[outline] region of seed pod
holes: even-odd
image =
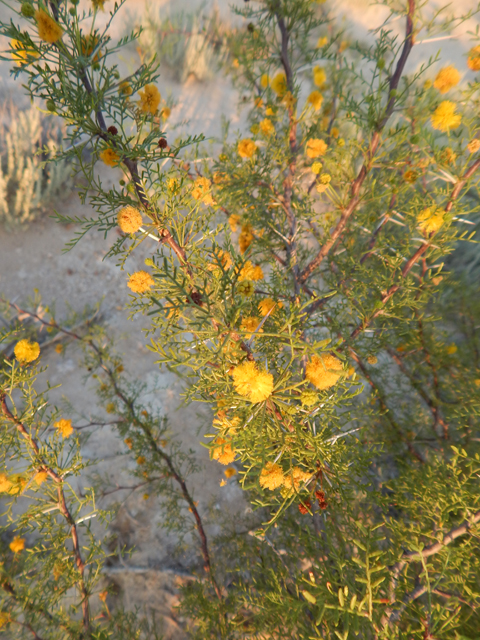
[[[160,149],[165,149],[168,145],[167,140],[164,138],[160,138],[158,142],[158,145]]]
[[[117,135],[118,133],[118,129],[113,125],[108,127],[107,132],[111,134],[112,135]]]
[[[310,501],[306,500],[304,503],[300,503],[298,506],[298,508],[300,512],[302,515],[305,515],[310,512],[308,511],[311,509],[311,505]]]

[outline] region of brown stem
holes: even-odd
[[[401,559],[390,569],[393,575],[390,585],[391,603],[394,603],[395,592],[399,577],[405,566],[411,562],[420,561],[431,556],[435,555],[458,538],[470,532],[476,524],[480,522],[480,511],[476,511],[473,515],[470,520],[465,521],[463,524],[450,530],[443,538],[443,540],[426,547],[420,551],[407,551],[403,553]],[[390,625],[398,620],[406,605],[415,598],[410,597],[418,591],[416,590],[407,596],[408,600],[403,602],[400,608],[396,610],[388,609],[385,613],[382,619],[382,623],[383,627]],[[414,597],[420,597],[421,593]]]
[[[356,209],[360,201],[360,190],[371,167],[376,152],[381,142],[380,135],[393,112],[396,99],[396,91],[408,57],[413,45],[413,19],[415,8],[415,0],[408,0],[408,8],[406,24],[406,36],[402,52],[397,64],[395,72],[390,81],[389,88],[389,98],[382,119],[378,122],[366,153],[366,159],[351,187],[350,199],[329,239],[327,240],[313,260],[304,268],[299,277],[301,283],[305,282],[320,265],[328,254],[336,241],[343,232],[348,221]]]
[[[30,435],[22,422],[8,409],[5,394],[0,397],[0,405],[2,413],[9,422],[13,423],[18,431],[24,438],[37,457],[39,468],[45,470],[48,474],[57,484],[58,508],[70,527],[70,534],[72,539],[75,559],[76,564],[80,575],[79,586],[82,598],[83,625],[85,630],[90,629],[90,618],[88,594],[85,583],[85,565],[82,558],[76,525],[69,511],[67,506],[63,489],[63,480],[46,462],[43,458],[39,458],[39,447],[34,438]]]

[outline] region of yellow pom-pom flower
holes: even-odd
[[[325,70],[321,67],[317,66],[315,66],[313,70],[313,81],[316,86],[320,88],[325,84],[327,78]]]
[[[239,277],[239,281],[250,280],[255,282],[264,279],[264,274],[262,268],[258,265],[253,265],[251,261],[247,261],[244,265],[240,272]]]
[[[253,403],[257,403],[262,402],[270,396],[273,390],[273,375],[265,371],[258,369],[255,362],[247,361],[235,367],[232,373],[234,387],[237,392],[241,395],[248,398]]]
[[[63,418],[54,423],[54,426],[63,437],[64,438],[69,438],[72,434],[74,430],[72,426],[72,421],[69,419],[63,419]]]
[[[118,222],[119,226],[123,232],[128,234],[135,233],[139,230],[142,224],[142,215],[137,209],[132,206],[128,205],[120,210],[117,217]]]
[[[22,339],[15,345],[14,352],[15,356],[20,363],[25,364],[31,362],[35,360],[39,357],[40,353],[40,348],[37,342],[26,339]]]
[[[40,486],[46,481],[48,477],[48,473],[46,471],[42,470],[36,473],[33,478],[34,482],[39,486]]]
[[[265,89],[268,87],[270,80],[268,74],[263,74],[260,79],[260,83],[261,87]]]
[[[306,379],[310,382],[317,388],[323,390],[335,385],[342,375],[343,366],[341,360],[330,354],[323,354],[319,356],[314,355],[310,361],[306,364]]]
[[[417,215],[418,228],[428,234],[437,232],[442,226],[444,222],[444,210],[434,206],[435,207],[430,207],[423,210]]]
[[[211,450],[211,455],[212,459],[216,460],[223,465],[227,465],[233,462],[235,458],[235,451],[232,446],[232,444],[223,438],[217,438],[214,442],[214,446]]]
[[[39,57],[39,53],[33,50],[29,49],[25,49],[22,43],[14,39],[11,39],[10,43],[13,50],[11,55],[13,60],[16,61],[18,66],[23,66],[21,65],[26,64],[30,61]]]
[[[37,23],[39,37],[46,42],[52,44],[58,41],[63,36],[63,29],[44,9],[40,8],[35,13],[35,19]]]
[[[306,150],[306,155],[311,158],[316,158],[322,156],[326,153],[328,146],[323,140],[314,138],[307,141]]]
[[[318,39],[316,47],[319,48],[321,48],[327,45],[328,41],[328,37],[324,36]]]
[[[237,149],[239,154],[241,158],[247,159],[248,158],[252,158],[257,151],[257,146],[253,140],[249,138],[239,141]]]
[[[319,176],[319,182],[316,187],[317,192],[319,193],[323,193],[328,187],[331,181],[331,176],[328,174],[324,173]]]
[[[321,107],[323,102],[323,96],[319,91],[315,90],[308,95],[307,102],[312,105],[314,109],[318,111]]]
[[[241,217],[237,214],[233,214],[229,216],[228,221],[232,233],[235,233],[241,220]]]
[[[25,539],[18,536],[15,536],[9,546],[11,551],[16,554],[23,550],[25,547]]]
[[[8,493],[12,487],[12,483],[9,479],[6,473],[0,473],[0,493]]]
[[[456,107],[455,103],[448,101],[442,101],[431,117],[432,126],[436,129],[447,132],[451,129],[457,128],[461,122],[461,115],[455,113]]]
[[[120,161],[120,157],[118,153],[111,148],[107,148],[100,152],[99,156],[102,161],[108,166],[114,167],[118,165]]]
[[[249,316],[242,319],[240,327],[242,331],[247,332],[245,333],[248,340],[255,331],[256,331],[260,321],[257,317],[253,316]],[[257,333],[261,333],[264,331],[260,328]]]
[[[275,128],[271,121],[267,118],[266,118],[260,122],[259,126],[260,130],[265,136],[269,136],[275,133]]]
[[[284,96],[287,91],[287,87],[286,76],[284,72],[278,72],[272,80],[270,85],[273,91],[280,97]]]
[[[192,197],[196,200],[201,200],[207,204],[212,204],[213,199],[209,193],[211,186],[211,181],[204,177],[200,177],[195,180],[192,190]]]
[[[473,71],[480,71],[480,45],[477,45],[468,51],[467,66]]]
[[[239,246],[241,254],[244,254],[245,252],[251,244],[254,238],[252,226],[248,222],[242,226],[241,232],[239,238]]]
[[[467,146],[468,149],[471,154],[475,153],[480,150],[480,139],[473,139]]]
[[[281,466],[275,463],[268,462],[262,470],[260,474],[259,481],[260,487],[268,489],[272,491],[278,488],[283,485],[284,479],[284,474]]]
[[[140,100],[138,102],[139,109],[144,113],[149,113],[153,115],[157,112],[161,99],[161,95],[156,86],[151,84],[145,86],[143,91],[139,91]]]
[[[149,290],[155,284],[154,280],[150,274],[145,271],[141,270],[132,274],[129,279],[127,285],[133,292],[138,293],[143,293]]]
[[[453,65],[449,65],[449,66],[442,68],[437,75],[433,85],[440,93],[444,94],[459,83],[461,76],[459,72]]]
[[[128,81],[122,81],[119,85],[119,93],[124,96],[128,98],[128,96],[132,95],[133,91],[133,89]]]
[[[272,310],[283,307],[283,303],[274,301],[272,298],[263,298],[258,304],[258,308],[260,312],[263,317],[265,316]]]

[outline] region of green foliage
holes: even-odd
[[[0,118],[2,122],[0,126],[0,223],[11,229],[27,225],[39,217],[50,206],[60,198],[68,194],[72,187],[70,163],[65,162],[49,163],[48,160],[61,144],[62,134],[51,124],[51,116],[45,116],[35,107],[20,112],[11,105],[4,104],[0,111]]]
[[[73,159],[88,183],[82,194],[99,215],[82,221],[75,242],[93,226],[104,232],[119,225],[124,233],[110,250],[121,265],[140,246],[148,251],[144,269],[130,275],[131,312],[150,316],[150,347],[160,363],[185,379],[185,402],[201,401],[216,414],[207,434],[211,458],[223,464],[234,464],[254,514],[223,524],[222,534],[210,541],[186,478],[197,467],[194,460],[165,438],[165,420],[140,402],[142,384],[131,384],[99,328],[80,335],[49,320],[51,329],[84,345],[88,370],[99,377],[99,393],[138,465],[134,476],[167,501],[167,525],[184,533],[194,526],[205,574],[184,587],[181,608],[189,620],[189,634],[197,638],[474,638],[479,629],[479,438],[480,366],[478,282],[471,289],[445,267],[446,258],[468,234],[462,221],[478,215],[478,205],[467,194],[478,189],[478,89],[477,76],[460,86],[447,69],[448,101],[431,59],[412,74],[405,69],[412,47],[423,32],[438,34],[469,16],[433,21],[425,6],[385,2],[392,12],[370,47],[344,40],[327,8],[307,0],[269,0],[241,9],[245,24],[233,45],[238,65],[234,77],[249,107],[250,137],[225,137],[219,157],[203,159],[199,137],[165,145],[155,63],[146,62],[129,79],[121,79],[112,55],[135,38],[135,33],[116,44],[68,2],[50,2],[55,42],[37,38],[34,17],[26,30],[3,23],[1,32],[39,54],[20,68],[31,96],[55,105],[55,113],[68,123],[71,147],[56,157]],[[35,368],[19,350],[4,358],[1,398],[6,452],[13,450],[27,478],[43,464],[59,476],[75,472],[61,440],[46,434],[56,415],[42,400],[36,409]],[[85,573],[73,571],[78,553],[69,562],[83,606],[82,626],[54,602],[71,637],[112,635],[116,618],[94,619],[84,610],[103,559],[99,541],[85,533]],[[121,180],[106,192],[98,176],[97,160],[123,168]],[[47,540],[66,540],[65,524],[47,521]],[[23,430],[49,438],[42,460]],[[53,560],[40,541],[34,547],[39,570]],[[394,36],[391,26],[397,17],[406,23],[404,38]],[[471,72],[480,67],[474,48],[466,61]],[[8,623],[21,638],[24,631],[18,615]],[[18,606],[26,614],[35,589]],[[68,493],[74,512],[86,506]],[[47,625],[38,611],[30,625]],[[32,310],[17,311],[44,323]],[[7,327],[4,340],[12,341],[12,327]]]

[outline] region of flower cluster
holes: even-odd
[[[64,438],[68,438],[72,435],[73,431],[72,422],[70,419],[63,419],[63,418],[54,423],[54,426],[57,430]]]
[[[141,270],[132,274],[129,279],[127,285],[133,292],[138,293],[143,293],[149,290],[155,283],[153,279],[149,273],[145,271]]]
[[[257,403],[262,402],[270,396],[273,390],[273,375],[265,371],[258,369],[255,362],[247,361],[234,368],[232,374],[234,387],[237,392],[241,395],[248,398],[253,403]]]
[[[139,91],[140,100],[137,103],[141,112],[145,113],[149,113],[153,115],[157,112],[161,99],[161,95],[156,86],[151,84],[145,86],[143,91]]]
[[[201,200],[205,204],[210,205],[214,204],[214,200],[210,192],[211,184],[210,180],[204,177],[200,177],[195,180],[192,191],[192,197],[196,200]]]
[[[35,19],[37,23],[39,37],[44,41],[50,44],[53,44],[63,37],[63,29],[44,9],[40,8],[35,13]]]
[[[433,85],[439,92],[443,94],[448,92],[448,91],[459,83],[461,76],[457,69],[453,65],[449,65],[449,66],[442,68],[437,75]]]
[[[437,232],[442,226],[444,222],[444,211],[437,207],[433,206],[425,209],[420,212],[417,216],[418,227],[423,231],[428,234]]]
[[[461,122],[461,115],[455,113],[456,109],[455,103],[448,101],[442,101],[431,117],[431,122],[433,127],[441,131],[447,132],[451,129],[457,128]]]
[[[40,348],[38,343],[27,339],[21,339],[16,345],[14,349],[14,353],[16,358],[21,364],[25,364],[31,362],[35,360],[39,357],[40,353]]]
[[[317,388],[323,390],[335,385],[342,375],[343,367],[342,362],[336,357],[330,354],[323,354],[319,356],[313,356],[311,360],[307,363],[305,376],[307,380],[313,384]]]
[[[137,232],[140,228],[142,224],[142,217],[140,212],[135,208],[129,205],[120,210],[117,217],[118,222],[119,226],[124,233],[132,234]]]
[[[280,464],[268,462],[262,470],[260,474],[259,483],[261,487],[272,491],[283,486],[285,495],[291,495],[294,491],[298,491],[303,483],[307,482],[312,477],[312,473],[306,472],[296,465],[285,474]]]
[[[328,146],[323,140],[314,138],[307,141],[306,150],[306,155],[311,158],[316,158],[325,154]]]
[[[100,152],[99,156],[102,161],[108,166],[114,167],[118,165],[120,161],[120,157],[117,152],[110,148],[106,148]]]
[[[225,439],[220,437],[214,441],[214,446],[211,450],[211,458],[219,462],[224,465],[227,465],[233,462],[235,458],[235,451],[232,446],[231,442],[229,442]]]
[[[243,139],[239,141],[237,149],[240,157],[245,159],[252,158],[257,151],[257,146],[253,140],[249,138]]]

